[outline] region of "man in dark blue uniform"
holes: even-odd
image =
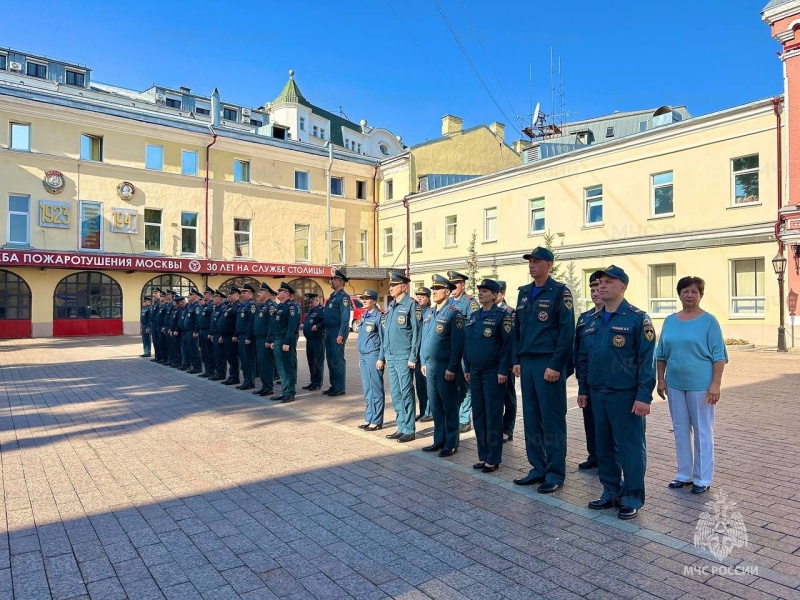
[[[366,406],[364,422],[359,428],[369,431],[373,431],[382,429],[385,407],[384,370],[377,368],[380,352],[380,343],[381,313],[377,306],[378,294],[377,290],[367,289],[360,296],[366,309],[360,318],[358,331],[357,344],[359,355],[359,365]]]
[[[418,367],[420,340],[420,329],[422,314],[421,308],[408,294],[409,278],[393,271],[389,280],[389,294],[393,298],[382,318],[381,341],[378,368],[382,369],[387,365],[393,406],[396,413],[397,432],[385,436],[390,439],[396,439],[402,444],[415,439],[415,407],[413,389],[413,370]]]
[[[322,393],[332,396],[345,395],[346,362],[344,354],[345,345],[350,329],[351,308],[349,295],[344,289],[344,284],[349,280],[338,268],[329,282],[334,292],[329,297],[324,309],[325,343],[325,352],[329,370],[330,388]]]
[[[427,380],[421,369],[414,369],[414,387],[418,403],[419,411],[415,419],[420,422],[429,422],[433,421],[431,410],[428,400],[427,384]],[[431,307],[431,290],[426,287],[419,287],[415,293],[415,297],[422,311],[422,326],[431,318],[433,311]]]
[[[151,357],[151,338],[149,330],[149,323],[151,308],[151,296],[145,296],[142,300],[142,305],[140,313],[140,329],[143,346],[143,354],[139,357]]]
[[[465,292],[466,282],[468,277],[461,273],[453,271],[447,271],[448,280],[456,286],[450,297],[450,303],[457,308],[465,319],[469,317],[475,310],[478,310],[478,303],[474,298]],[[470,387],[465,378],[462,364],[459,368],[456,378],[459,390],[460,402],[459,423],[460,421],[460,432],[464,433],[472,430],[471,417],[471,394]]]
[[[251,337],[251,321],[257,310],[253,297],[255,290],[250,284],[244,284],[241,290],[240,301],[236,323],[236,332],[234,340],[237,344],[239,361],[242,372],[243,381],[241,385],[237,385],[235,389],[246,390],[255,389],[254,341]]]
[[[521,378],[526,454],[532,468],[527,476],[513,480],[516,485],[541,484],[537,491],[547,494],[554,493],[563,486],[566,468],[566,390],[567,366],[572,355],[575,325],[572,295],[568,287],[549,276],[555,256],[546,248],[538,247],[522,257],[529,262],[529,272],[533,282],[520,288],[515,316],[513,360],[514,375]]]
[[[186,362],[192,367],[186,372],[189,374],[197,374],[202,372],[202,365],[199,344],[199,320],[202,307],[199,301],[201,296],[198,290],[191,288],[189,294],[189,302],[184,313],[184,317],[183,328],[184,332],[183,341],[183,349],[187,357]]]
[[[504,443],[512,441],[516,423],[517,407],[516,378],[510,368],[509,370],[505,386],[505,390],[503,406],[503,425]],[[507,285],[505,281],[501,280],[496,280],[500,288],[496,302],[498,306],[509,314],[513,323],[515,315],[515,310],[506,302],[506,293]]]
[[[229,374],[228,378],[222,381],[222,385],[237,385],[240,383],[239,374],[238,345],[234,340],[236,333],[236,324],[239,308],[239,300],[240,290],[235,287],[230,287],[227,294],[229,302],[218,321],[218,328],[220,332],[220,340],[224,347],[226,359],[229,370]]]
[[[261,387],[252,393],[261,397],[273,394],[273,382],[274,360],[272,349],[268,345],[269,332],[272,315],[276,310],[276,306],[272,298],[275,294],[274,290],[263,281],[257,293],[257,311],[251,322],[251,337],[254,341],[256,350],[256,359]]]
[[[303,334],[306,340],[306,354],[310,375],[310,383],[302,388],[311,391],[320,390],[322,385],[324,373],[325,339],[324,310],[318,295],[314,293],[308,293],[304,295],[309,300],[309,308],[303,323]]]
[[[649,414],[656,377],[654,357],[655,343],[655,331],[647,314],[629,304],[624,297],[629,279],[623,269],[613,265],[593,274],[599,281],[599,295],[604,304],[603,309],[588,319],[582,333],[577,368],[579,387],[578,405],[582,407],[587,404],[587,395],[591,398],[595,426],[598,475],[603,487],[603,493],[600,498],[589,503],[589,508],[599,510],[620,506],[618,517],[625,520],[634,518],[646,500],[644,483],[646,464],[645,417]]]
[[[214,310],[212,314],[209,332],[209,337],[211,344],[213,360],[212,374],[208,379],[212,381],[223,381],[227,379],[227,364],[222,334],[220,330],[223,313],[226,308],[224,296],[220,290],[215,290],[212,295],[212,299],[214,306]]]
[[[161,307],[157,315],[157,331],[159,336],[162,353],[160,364],[165,365],[169,365],[172,358],[172,342],[171,337],[168,333],[170,319],[173,306],[173,300],[175,293],[172,289],[167,289],[161,299]]]
[[[151,362],[160,362],[162,353],[161,344],[157,323],[158,314],[161,309],[161,302],[162,290],[157,287],[152,289],[152,300],[151,309],[149,314],[148,327],[148,333],[150,334],[155,356],[151,360]]]
[[[211,318],[215,308],[213,297],[214,290],[206,285],[204,292],[201,311],[198,321],[198,339],[201,357],[202,371],[198,377],[207,378],[212,377],[213,371],[213,346],[210,337]]]
[[[297,375],[297,344],[299,336],[301,309],[294,299],[295,291],[288,283],[282,282],[278,290],[278,299],[280,303],[277,308],[273,326],[270,330],[269,344],[273,350],[281,381],[281,394],[272,396],[271,400],[287,403],[294,401]]]
[[[444,275],[433,275],[431,287],[433,305],[431,318],[423,325],[419,356],[422,370],[428,385],[428,396],[434,423],[434,435],[432,444],[422,449],[427,452],[439,451],[439,457],[450,457],[458,451],[459,441],[459,411],[460,403],[456,376],[462,362],[464,346],[463,316],[457,307],[449,303],[450,292],[456,287]]]
[[[178,295],[173,298],[174,308],[171,317],[171,332],[173,347],[173,367],[183,371],[189,370],[190,366],[188,362],[188,357],[184,351],[183,346],[183,327],[186,311],[187,304],[186,299],[182,296]]]
[[[577,365],[580,351],[581,339],[585,325],[596,314],[602,310],[604,304],[599,295],[599,280],[594,272],[589,279],[590,295],[594,306],[580,315],[577,321],[576,326],[574,349],[574,365]],[[594,421],[589,390],[587,390],[585,405],[582,409],[583,415],[583,421],[587,446],[587,459],[578,465],[579,469],[584,470],[596,468],[597,464]]]

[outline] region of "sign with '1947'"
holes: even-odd
[[[139,223],[140,215],[136,209],[113,208],[111,218],[111,231],[117,233],[138,234],[139,230]]]

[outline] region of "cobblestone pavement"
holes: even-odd
[[[703,497],[665,488],[674,475],[674,451],[666,403],[656,402],[648,424],[648,501],[635,521],[620,522],[612,511],[593,512],[584,507],[600,493],[595,472],[579,472],[576,466],[585,456],[580,410],[570,409],[567,485],[551,498],[511,484],[511,479],[527,471],[520,413],[515,440],[506,446],[502,468],[489,476],[470,469],[476,457],[473,433],[464,435],[459,453],[447,460],[419,452],[431,437],[427,426],[413,443],[401,445],[384,438],[385,431],[363,432],[355,427],[362,422],[363,405],[353,341],[348,348],[348,396],[330,399],[317,393],[301,393],[294,404],[282,405],[137,358],[142,348],[135,337],[97,339],[0,341],[0,446],[3,528],[0,538],[0,598],[26,599],[88,597],[106,600],[121,598],[511,598],[800,598],[799,356],[752,352],[732,352],[717,416],[717,468],[713,489]],[[705,503],[724,490],[747,526],[747,546],[734,548],[722,565],[694,543],[695,528]],[[301,365],[299,384],[307,383],[307,369]],[[570,384],[570,407],[577,390]]]

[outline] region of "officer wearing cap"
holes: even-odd
[[[409,278],[393,271],[389,279],[389,295],[393,298],[382,318],[381,337],[381,346],[377,367],[382,370],[387,365],[393,406],[396,413],[397,432],[385,436],[390,439],[397,439],[401,444],[415,439],[415,413],[412,372],[417,366],[420,344],[421,307],[408,295]]]
[[[198,339],[201,357],[202,371],[198,377],[207,378],[212,377],[213,371],[213,346],[210,340],[210,334],[211,320],[215,307],[213,300],[213,296],[214,290],[206,285],[204,290],[201,310],[198,321]]]
[[[222,336],[220,329],[220,321],[226,306],[224,302],[224,294],[219,290],[215,290],[212,294],[212,300],[214,307],[211,318],[209,333],[209,340],[211,344],[211,355],[213,358],[210,381],[224,381],[227,377],[227,366],[224,345],[221,340]]]
[[[236,385],[240,384],[239,375],[238,344],[234,341],[236,330],[236,323],[238,316],[240,290],[236,287],[231,286],[228,290],[227,294],[229,303],[224,310],[218,322],[218,327],[220,334],[219,343],[223,343],[224,347],[227,364],[229,371],[228,378],[222,381],[222,385]]]
[[[255,374],[254,341],[251,337],[251,319],[256,313],[257,309],[253,299],[255,288],[249,284],[244,284],[241,289],[240,302],[237,315],[235,340],[237,344],[239,361],[242,372],[243,381],[241,385],[236,386],[236,389],[245,390],[255,389]]]
[[[329,371],[330,387],[322,393],[332,396],[345,395],[345,388],[346,362],[344,352],[345,345],[350,329],[350,321],[351,309],[349,296],[344,289],[344,284],[350,280],[337,268],[329,281],[333,291],[329,298],[324,310],[325,344],[325,352]]]
[[[469,317],[473,312],[479,308],[477,301],[471,296],[465,292],[466,282],[469,277],[459,272],[451,271],[447,271],[448,280],[456,286],[450,297],[450,303],[457,308],[465,319]],[[457,374],[456,380],[458,384],[461,404],[459,416],[460,428],[460,432],[466,432],[472,430],[471,419],[471,393],[470,388],[464,376],[463,365],[461,365]]]
[[[199,318],[202,310],[202,306],[199,301],[201,296],[198,290],[191,288],[189,294],[189,302],[184,313],[183,332],[183,350],[186,356],[186,362],[192,367],[186,372],[189,374],[197,374],[202,372],[202,364],[199,343]]]
[[[261,387],[252,393],[263,397],[273,394],[273,387],[274,355],[268,344],[269,332],[272,316],[270,310],[275,311],[276,307],[272,299],[276,292],[266,283],[262,282],[258,291],[256,302],[257,310],[251,321],[251,338],[255,342],[257,368],[261,383]]]
[[[462,314],[457,307],[449,303],[450,294],[455,287],[444,275],[433,275],[430,287],[434,304],[431,317],[422,327],[420,351],[420,364],[428,385],[428,396],[434,423],[434,436],[432,444],[422,449],[427,452],[439,451],[439,457],[450,457],[458,451],[459,441],[459,396],[456,376],[462,361],[464,348],[464,323]]]
[[[149,314],[148,321],[147,331],[150,335],[155,356],[151,360],[151,362],[158,362],[161,358],[161,345],[157,327],[157,317],[161,307],[161,299],[162,291],[159,287],[152,288],[152,302]]]
[[[364,422],[359,428],[370,431],[382,430],[385,407],[384,370],[378,368],[381,340],[380,334],[381,324],[381,313],[377,306],[378,292],[372,289],[366,289],[360,296],[366,310],[362,315],[359,321],[357,344],[359,355],[359,365],[366,406]]]
[[[515,316],[513,357],[514,375],[521,378],[526,454],[532,468],[527,476],[513,480],[516,485],[540,484],[538,491],[545,494],[554,493],[564,484],[566,466],[566,389],[567,365],[572,355],[575,325],[573,299],[568,287],[549,276],[555,256],[546,248],[538,247],[522,257],[529,262],[529,274],[533,280],[530,284],[520,287]]]
[[[168,365],[171,360],[171,338],[167,333],[169,318],[172,310],[174,293],[171,289],[167,289],[161,297],[161,305],[156,318],[156,326],[161,348],[161,358],[158,362],[163,365]]]
[[[143,346],[143,354],[139,357],[151,357],[151,337],[149,331],[149,321],[151,309],[151,296],[145,296],[142,300],[142,305],[140,313],[140,329]]]
[[[583,331],[586,324],[593,316],[602,310],[603,303],[599,295],[599,280],[595,273],[591,273],[589,280],[590,294],[594,306],[580,315],[577,320],[573,355],[573,364],[577,365]],[[584,470],[592,469],[597,467],[594,420],[591,404],[591,397],[588,389],[586,403],[582,409],[588,456],[586,460],[578,464],[579,469]]]
[[[281,381],[281,393],[270,398],[272,400],[284,403],[292,402],[295,398],[297,373],[297,345],[299,334],[301,315],[301,308],[294,299],[295,290],[288,283],[282,282],[278,290],[278,298],[279,302],[274,319],[274,326],[270,328],[270,332],[268,342],[273,350]]]
[[[428,401],[427,380],[420,369],[414,369],[414,386],[418,402],[419,410],[415,420],[422,422],[428,422],[433,421],[430,406]],[[415,297],[422,311],[421,332],[424,327],[425,323],[432,318],[433,311],[431,307],[431,290],[426,287],[419,287],[415,292]]]
[[[504,443],[512,441],[516,423],[517,407],[516,378],[511,367],[507,375],[506,388],[504,396],[503,417],[503,425]],[[513,307],[507,303],[506,296],[507,285],[505,281],[501,280],[496,280],[501,289],[497,296],[496,305],[509,314],[513,323],[515,315],[515,311]]]
[[[187,303],[186,298],[180,295],[176,295],[173,299],[174,307],[171,323],[171,333],[173,345],[173,367],[183,371],[189,370],[190,366],[188,360],[188,356],[183,347],[183,329],[186,312]]]
[[[309,302],[309,307],[303,322],[303,334],[306,339],[306,356],[309,368],[310,378],[310,383],[302,388],[311,391],[320,390],[323,383],[324,371],[325,339],[324,308],[321,303],[319,296],[315,293],[308,293],[304,295]]]
[[[506,391],[507,374],[510,369],[513,340],[512,332],[513,326],[511,315],[495,303],[501,288],[499,282],[491,279],[484,279],[478,286],[479,310],[472,313],[465,325],[465,375],[472,390],[472,407],[479,462],[472,467],[488,473],[497,470],[502,460],[503,440],[503,404]]]
[[[603,303],[603,309],[588,319],[582,333],[577,368],[579,388],[578,405],[584,407],[590,396],[595,425],[598,474],[604,491],[600,498],[589,503],[589,508],[597,510],[611,508],[619,504],[618,518],[626,520],[634,518],[645,501],[644,481],[646,464],[645,417],[649,414],[656,377],[654,357],[655,343],[655,331],[647,314],[629,304],[624,297],[629,278],[623,269],[613,265],[594,274],[599,281],[599,296]]]

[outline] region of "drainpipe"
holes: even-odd
[[[212,136],[212,142],[206,146],[205,161],[206,159],[205,190],[205,243],[205,257],[207,261],[209,258],[209,181],[209,164],[210,148],[217,142],[217,135],[214,130],[212,125],[208,126]]]
[[[379,165],[380,164],[377,160],[374,166],[373,179],[373,256],[373,267],[377,267],[378,261],[377,245],[378,235],[378,213],[379,205],[377,191],[377,176]]]
[[[329,153],[329,162],[326,170],[327,190],[326,197],[327,219],[327,260],[326,265],[331,265],[331,169],[333,161],[333,147],[330,141],[326,142]]]
[[[777,201],[778,213],[775,225],[775,235],[778,242],[779,255],[783,255],[784,247],[779,235],[781,220],[782,196],[782,188],[783,184],[782,177],[782,151],[781,116],[780,112],[781,98],[779,96],[772,98],[772,103],[776,119],[777,160],[777,178],[778,182],[777,193]]]
[[[408,195],[403,199],[402,203],[406,210],[406,268],[405,273],[406,277],[410,277],[410,208],[408,200]]]

